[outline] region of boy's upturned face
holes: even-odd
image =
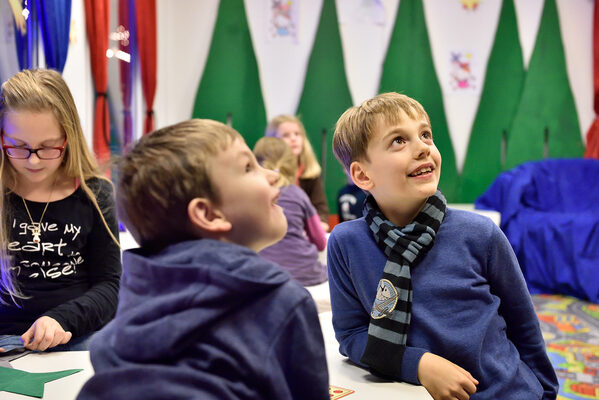
[[[402,111],[401,122],[396,125],[389,125],[381,118],[376,131],[370,141],[367,150],[368,161],[359,162],[368,176],[372,186],[368,189],[385,215],[397,225],[402,226],[410,222],[424,204],[428,198],[436,192],[440,176],[441,166],[441,156],[433,141],[433,137],[431,127],[425,118],[412,119]]]
[[[231,242],[248,247],[255,251],[259,251],[281,239],[285,235],[287,228],[287,221],[282,209],[277,203],[279,195],[279,190],[275,185],[279,175],[275,172],[261,167],[257,162],[253,154],[243,140],[236,139],[227,149],[219,153],[212,161],[211,170],[211,179],[220,198],[220,203],[218,207],[232,226],[228,238]]]

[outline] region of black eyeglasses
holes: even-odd
[[[35,149],[5,145],[3,141],[3,135],[1,138],[2,143],[2,147],[6,153],[8,157],[16,159],[28,159],[32,154],[36,154],[37,157],[42,160],[48,160],[60,158],[63,152],[66,145],[66,136],[62,145],[63,146],[55,147],[42,147]]]

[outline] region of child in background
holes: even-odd
[[[283,238],[286,230],[285,215],[278,204],[277,173],[261,167],[239,133],[221,122],[195,119],[164,128],[143,137],[123,159],[118,176],[117,205],[120,217],[141,247],[123,253],[124,270],[116,318],[92,339],[90,354],[95,373],[82,389],[78,399],[328,399],[328,376],[323,339],[315,305],[309,293],[276,265],[259,257],[256,252]]]
[[[289,146],[283,140],[272,137],[264,137],[257,142],[253,151],[259,163],[265,168],[279,172],[279,179],[275,185],[281,189],[278,203],[283,209],[287,222],[287,232],[284,238],[276,243],[266,248],[259,253],[262,257],[276,263],[289,273],[295,279],[305,286],[311,286],[327,281],[327,269],[318,261],[318,251],[324,250],[326,246],[326,235],[321,225],[317,213],[306,194],[303,190],[293,183],[297,168],[297,161]]]
[[[347,175],[347,184],[339,190],[337,197],[337,204],[338,208],[339,222],[343,222],[356,219],[362,216],[363,205],[367,195],[366,193],[353,183],[351,176]]]
[[[284,140],[288,144],[297,160],[298,167],[294,183],[303,189],[316,209],[320,219],[322,227],[325,231],[329,230],[328,220],[329,214],[329,210],[327,201],[321,176],[321,168],[317,160],[311,145],[307,137],[304,126],[298,117],[290,115],[280,115],[271,120],[266,129],[266,137],[277,137]]]
[[[375,373],[398,380],[423,385],[434,399],[556,399],[558,385],[556,375],[547,356],[538,320],[515,255],[503,233],[490,219],[473,213],[447,208],[445,198],[437,188],[441,169],[441,156],[434,143],[429,117],[417,101],[396,93],[385,93],[347,110],[338,120],[333,140],[335,155],[358,187],[369,192],[364,209],[364,217],[337,225],[330,236],[328,244],[328,262],[333,324],[341,353]]]
[[[0,264],[1,268],[0,347],[7,351],[22,346],[31,350],[85,350],[90,334],[105,325],[114,315],[117,303],[121,265],[112,184],[101,175],[95,160],[88,150],[72,95],[59,73],[49,70],[25,70],[14,75],[3,84],[0,93],[0,124],[2,147],[0,205]]]

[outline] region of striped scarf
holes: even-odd
[[[401,364],[406,345],[411,316],[412,292],[411,271],[433,246],[436,234],[444,218],[446,209],[446,201],[441,192],[437,192],[429,198],[420,212],[411,223],[401,228],[394,224],[385,217],[370,194],[365,202],[364,209],[365,219],[369,226],[378,245],[387,257],[383,273],[378,285],[376,297],[372,308],[366,347],[361,362],[369,366],[373,372],[392,378],[398,379],[401,371]]]

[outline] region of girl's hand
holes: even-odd
[[[425,353],[422,357],[418,366],[418,378],[421,383],[435,400],[453,400],[457,399],[462,400],[468,400],[471,394],[476,393],[476,386],[479,382],[467,371],[455,364],[439,356],[429,353]]]
[[[66,343],[72,338],[72,333],[64,330],[60,324],[53,318],[46,316],[42,316],[35,321],[32,325],[21,337],[25,347],[30,350],[44,351],[57,345]]]

